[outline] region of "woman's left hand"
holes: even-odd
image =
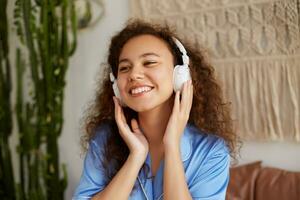
[[[182,92],[181,101],[180,98],[180,91],[177,91],[175,96],[173,109],[167,125],[163,139],[163,142],[165,146],[179,146],[181,137],[184,131],[184,129],[188,121],[192,104],[193,95],[193,91],[192,80],[185,82],[182,88]]]

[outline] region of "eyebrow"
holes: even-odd
[[[152,52],[148,52],[150,53],[145,53],[139,56],[139,58],[150,56],[152,56],[161,57],[157,54]],[[125,58],[120,60],[119,59],[119,63],[124,62],[129,62],[129,59]]]

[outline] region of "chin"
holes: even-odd
[[[139,112],[137,113],[142,112],[148,111],[154,108],[152,107],[154,106],[152,106],[148,104],[143,103],[145,104],[141,105],[129,105],[127,106],[136,112]]]
[[[143,112],[150,111],[156,108],[161,107],[163,108],[164,106],[169,105],[171,98],[172,94],[170,96],[166,96],[166,97],[161,99],[151,98],[151,101],[149,98],[144,100],[136,101],[125,102],[128,107],[138,113]]]

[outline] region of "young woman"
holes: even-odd
[[[234,158],[236,137],[232,127],[232,123],[227,105],[223,102],[221,90],[214,76],[214,71],[210,64],[205,61],[203,54],[198,48],[183,42],[168,26],[147,23],[139,20],[128,21],[125,28],[112,38],[109,50],[108,61],[109,67],[95,99],[95,103],[87,114],[85,127],[86,133],[83,142],[89,146],[84,162],[83,172],[78,186],[72,199],[143,200],[161,199],[170,200],[186,200],[190,199],[213,200],[224,200],[229,179],[230,154]]]

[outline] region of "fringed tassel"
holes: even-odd
[[[222,83],[225,98],[232,102],[232,116],[236,123],[236,127],[238,132],[242,138],[250,140],[269,141],[295,141],[300,142],[300,56],[296,57],[283,58],[259,59],[245,60],[243,61],[239,60],[215,61],[214,63],[218,77]]]

